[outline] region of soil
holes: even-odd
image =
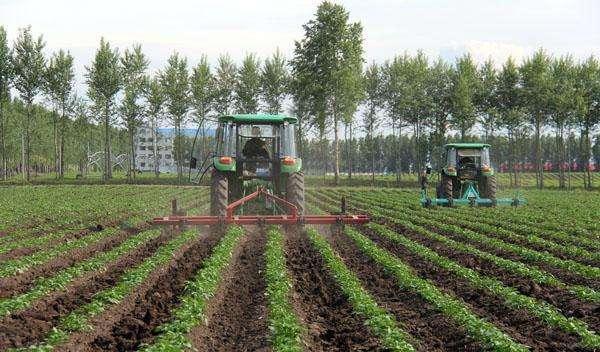
[[[158,248],[172,237],[172,233],[165,232],[158,238],[150,241],[146,244],[122,257],[102,270],[84,276],[74,281],[63,290],[45,297],[23,311],[15,313],[0,320],[0,349],[23,347],[39,343],[58,322],[61,317],[65,316],[76,308],[91,301],[94,294],[109,287],[114,286],[120,277],[126,270],[139,264],[146,258],[154,253]]]
[[[450,232],[438,229],[432,228],[434,231],[459,241],[466,242],[477,248],[501,257],[515,261],[520,261],[539,268],[542,270],[552,274],[566,283],[574,285],[582,285],[590,287],[596,290],[600,290],[600,280],[597,280],[585,278],[576,273],[537,261],[531,261],[521,256],[496,247],[491,246],[468,240],[462,241],[460,237]]]
[[[418,343],[412,342],[420,351],[482,351],[482,346],[467,335],[465,329],[429,304],[422,297],[415,293],[400,287],[395,278],[386,272],[383,268],[361,252],[351,239],[342,234],[334,234],[327,237],[329,241],[348,267],[358,276],[364,288],[368,290],[374,297],[379,305],[395,316],[401,328],[417,339]],[[326,230],[319,233],[327,234]]]
[[[494,277],[498,279],[508,286],[514,287],[524,294],[547,302],[560,309],[563,314],[568,317],[574,317],[585,321],[593,331],[600,331],[600,304],[583,301],[567,290],[544,284],[537,284],[531,280],[512,273],[488,261],[473,255],[455,252],[443,244],[411,232],[405,229],[400,226],[388,223],[387,225],[406,236],[432,249],[441,255],[451,259],[466,267],[473,269],[489,277]]]
[[[306,335],[303,339],[306,351],[381,351],[385,350],[376,336],[372,334],[364,323],[364,318],[356,314],[334,279],[328,272],[320,255],[310,242],[305,232],[287,231],[285,248],[287,265],[293,286],[292,303],[303,324],[307,327]]]
[[[455,296],[465,302],[474,313],[493,324],[520,343],[531,347],[533,351],[580,351],[584,350],[578,345],[579,340],[578,336],[567,333],[557,328],[553,328],[539,318],[532,315],[527,311],[508,307],[502,299],[493,295],[487,291],[471,286],[469,282],[454,275],[446,270],[436,266],[409,251],[404,247],[382,237],[365,227],[359,227],[360,231],[368,236],[379,245],[388,250],[413,268],[419,276],[429,280],[442,291]]]
[[[222,233],[212,232],[205,236],[202,236],[177,252],[171,262],[152,273],[149,278],[121,303],[109,309],[91,322],[93,328],[91,332],[74,334],[70,339],[61,349],[67,351],[130,351],[137,350],[141,344],[151,343],[157,333],[154,329],[171,319],[170,312],[180,304],[180,297],[186,283],[202,265],[203,261],[209,256],[221,237]]]
[[[49,262],[34,266],[22,273],[10,277],[0,278],[0,299],[23,293],[32,288],[36,279],[43,277],[47,277],[54,274],[58,271],[64,269],[94,256],[101,252],[107,251],[115,247],[124,241],[132,235],[140,231],[140,229],[128,229],[120,231],[98,242],[82,248],[78,248],[63,254],[49,261]]]
[[[266,231],[245,227],[248,233],[245,241],[239,246],[233,262],[222,277],[222,282],[218,291],[211,300],[207,309],[208,324],[198,327],[189,334],[190,341],[198,351],[270,351],[268,338],[269,334],[267,315],[266,283],[264,278],[265,262],[264,252],[266,243]]]

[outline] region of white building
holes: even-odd
[[[147,126],[143,126],[138,129],[135,139],[136,159],[136,170],[154,172],[154,155],[153,150],[154,146],[152,129]],[[157,151],[158,155],[159,171],[163,173],[177,172],[177,167],[173,155],[174,131],[173,129],[158,129],[157,138]]]

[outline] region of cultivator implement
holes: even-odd
[[[328,224],[363,224],[371,221],[368,215],[351,215],[345,214],[345,206],[342,206],[342,213],[335,215],[303,215],[298,213],[298,209],[294,204],[267,192],[264,188],[260,187],[254,192],[228,205],[224,216],[212,216],[208,215],[192,216],[184,216],[176,215],[154,218],[153,221],[156,224],[169,225],[211,225],[226,224],[249,225],[265,225],[269,224],[278,225]],[[287,214],[267,215],[235,215],[235,210],[248,202],[260,196],[264,196],[266,200],[274,202],[287,209]]]
[[[526,204],[526,200],[520,196],[517,192],[513,198],[498,198],[494,199],[486,198],[482,198],[472,183],[466,183],[466,188],[461,197],[459,198],[428,198],[426,187],[421,190],[421,197],[420,201],[423,207],[440,206],[463,206],[482,207],[505,206],[517,206]]]

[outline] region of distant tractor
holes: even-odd
[[[489,144],[477,143],[451,143],[445,145],[445,165],[441,168],[439,182],[436,188],[436,198],[432,199],[427,196],[426,184],[427,180],[422,178],[422,191],[421,202],[423,206],[440,205],[450,206],[457,205],[485,206],[508,205],[515,205],[522,204],[525,200],[517,198],[497,198],[497,185],[496,176],[490,161]]]

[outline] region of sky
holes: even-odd
[[[78,88],[82,90],[85,68],[91,61],[102,36],[122,50],[138,42],[151,61],[150,71],[154,71],[164,66],[169,55],[176,51],[186,56],[193,66],[204,53],[213,64],[221,53],[228,53],[238,62],[248,53],[254,53],[263,58],[270,55],[278,48],[288,57],[292,56],[295,40],[300,40],[303,34],[302,25],[312,18],[320,1],[306,0],[201,1],[175,0],[166,1],[110,0],[97,1],[51,0],[0,0],[0,23],[7,31],[11,43],[20,28],[31,24],[34,35],[43,34],[47,54],[62,48],[70,51],[75,58]],[[469,51],[479,63],[491,57],[499,65],[509,56],[513,56],[518,62],[541,46],[554,55],[572,54],[576,59],[583,59],[592,54],[600,57],[600,1],[557,0],[541,1],[528,0],[464,1],[400,0],[394,1],[372,0],[337,1],[349,11],[351,20],[361,22],[363,26],[365,62],[382,62],[406,51],[413,53],[420,49],[433,58],[441,57],[449,61]]]

